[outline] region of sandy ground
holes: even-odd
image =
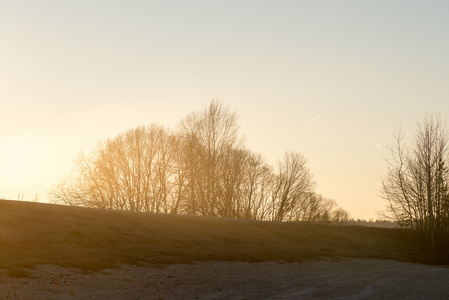
[[[449,299],[449,268],[385,260],[365,259],[342,259],[337,261],[321,261],[301,263],[281,263],[204,262],[188,265],[171,265],[163,267],[152,266],[142,267],[125,265],[120,268],[87,274],[78,269],[66,269],[51,265],[40,266],[36,269],[28,270],[30,278],[11,278],[6,276],[4,270],[0,275],[0,299]]]

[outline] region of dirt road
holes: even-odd
[[[11,278],[6,276],[4,270],[0,276],[0,299],[449,299],[449,268],[377,259],[342,259],[335,261],[321,261],[301,263],[285,263],[281,262],[261,263],[219,262],[205,262],[189,265],[171,265],[163,267],[148,266],[144,267],[130,266],[126,265],[121,268],[86,274],[79,269],[66,269],[50,265],[41,266],[33,270],[27,270],[30,278]]]

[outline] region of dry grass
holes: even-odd
[[[410,246],[409,240],[402,230],[376,228],[331,226],[291,223],[277,223],[235,220],[216,218],[138,213],[91,209],[47,204],[0,200],[0,268],[28,268],[38,264],[55,264],[66,267],[77,267],[87,270],[97,270],[114,266],[118,262],[135,264],[140,263],[162,264],[171,263],[187,263],[195,261],[245,261],[250,262],[273,261],[300,261],[328,257],[386,258],[404,261],[431,262],[434,258],[419,249]]]
[[[6,276],[13,278],[31,278],[31,276],[27,270],[25,268],[21,267],[14,266],[10,266],[10,267],[6,269]]]

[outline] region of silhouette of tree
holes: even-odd
[[[272,167],[265,162],[260,154],[254,154],[248,151],[247,152],[247,156],[245,161],[244,178],[242,187],[241,204],[241,209],[240,218],[252,220],[266,220],[270,218],[272,205],[270,204],[270,200],[272,197],[274,178]]]
[[[173,159],[174,139],[170,132],[164,128],[153,124],[147,127],[138,127],[119,135],[113,139],[109,139],[99,143],[96,149],[89,155],[80,153],[75,162],[76,170],[70,177],[50,190],[50,197],[56,202],[72,205],[124,210],[169,213],[171,205],[171,189],[173,189]]]
[[[201,145],[199,136],[200,132],[200,116],[194,111],[185,118],[181,120],[177,127],[177,140],[176,167],[178,178],[178,195],[174,213],[183,213],[193,215],[200,214],[201,210],[200,205],[201,200],[200,196],[201,180],[200,175],[203,173],[201,160],[203,150]]]
[[[314,185],[313,177],[310,171],[306,166],[307,159],[299,153],[290,152],[286,152],[283,159],[278,163],[278,172],[274,180],[273,195],[273,212],[275,221],[296,221],[300,219],[298,215],[310,195],[313,191]]]
[[[424,119],[423,123],[418,123],[418,127],[413,144],[409,148],[403,145],[404,136],[401,132],[395,136],[395,144],[390,147],[390,157],[386,159],[388,166],[387,174],[382,179],[382,196],[388,202],[387,216],[397,221],[401,226],[417,230],[422,234],[423,241],[434,250],[444,234],[448,232],[449,199],[448,188],[448,181],[449,175],[446,165],[448,157],[448,136],[444,123],[437,117],[430,116]]]
[[[237,115],[224,106],[221,101],[213,100],[202,112],[193,112],[179,122],[175,132],[154,124],[131,129],[115,137],[99,142],[95,150],[88,154],[80,153],[75,162],[75,171],[49,191],[50,197],[54,202],[66,204],[100,208],[150,212],[214,216],[255,220],[297,221],[324,223],[346,216],[344,211],[339,211],[335,202],[314,193],[313,177],[306,165],[307,160],[299,153],[286,153],[276,172],[260,156],[244,148],[238,133]]]
[[[203,180],[203,203],[207,203],[207,215],[216,215],[217,213],[220,189],[220,176],[220,172],[224,167],[226,154],[237,147],[238,139],[237,130],[238,132],[237,118],[235,113],[231,113],[228,108],[224,108],[221,101],[213,100],[201,115],[199,133],[200,143],[202,147],[203,168],[204,172]]]

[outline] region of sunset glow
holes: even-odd
[[[179,121],[193,111],[201,110],[214,98],[223,99],[224,105],[237,113],[240,133],[245,137],[245,145],[275,166],[286,150],[298,152],[308,159],[308,165],[315,178],[317,192],[336,201],[355,218],[376,218],[376,212],[384,209],[385,203],[379,196],[379,178],[385,170],[384,155],[400,127],[408,136],[413,134],[417,121],[429,114],[438,113],[444,121],[449,119],[449,6],[443,1],[430,1],[82,1],[2,1],[0,7],[0,198],[16,199],[18,194],[24,194],[24,200],[33,199],[37,193],[41,201],[48,201],[47,191],[72,171],[72,162],[80,151],[91,152],[99,140],[110,138],[137,126],[155,123],[173,129]]]
[[[0,161],[2,168],[0,168],[0,177],[3,185],[11,187],[22,186],[26,182],[33,186],[40,183],[43,178],[39,179],[40,175],[45,172],[43,167],[42,169],[43,160],[42,149],[35,142],[17,139],[13,139],[11,140],[7,140],[0,143],[1,147],[0,154]],[[18,191],[17,194],[23,194],[23,192]],[[35,196],[35,194],[29,196]]]
[[[6,145],[6,153],[2,154],[3,159],[2,163],[1,176],[2,180],[13,182],[17,182],[24,181],[28,171],[28,154],[25,148],[26,146],[18,141],[10,143]]]

